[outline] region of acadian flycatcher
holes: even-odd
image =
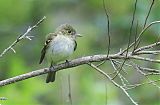
[[[70,25],[68,24],[64,24],[60,26],[56,29],[55,33],[51,33],[47,35],[46,39],[45,44],[41,52],[41,56],[39,64],[41,64],[46,54],[46,56],[48,61],[51,63],[50,68],[54,65],[61,61],[67,60],[68,57],[75,51],[77,46],[76,39],[76,38],[81,36],[80,34],[76,34],[76,33],[75,29]],[[46,83],[53,82],[55,81],[55,77],[56,71],[52,71],[54,72],[49,72],[46,80]]]

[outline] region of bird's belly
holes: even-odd
[[[51,62],[52,61],[54,63],[61,62],[59,61],[67,60],[67,59],[74,51],[74,44],[71,40],[71,42],[67,40],[63,40],[65,41],[57,41],[53,42],[52,46],[49,48],[46,54],[47,55],[47,59]]]

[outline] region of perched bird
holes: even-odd
[[[81,36],[80,34],[76,34],[76,33],[75,29],[70,25],[68,24],[64,24],[60,26],[56,29],[55,33],[51,33],[47,35],[46,39],[45,44],[41,52],[41,56],[39,64],[41,64],[45,56],[46,56],[48,61],[51,63],[50,68],[54,65],[60,62],[61,61],[67,60],[68,57],[75,51],[77,46],[76,39],[76,38]],[[52,82],[56,81],[55,80],[56,71],[52,72],[49,72],[46,80],[46,83]]]

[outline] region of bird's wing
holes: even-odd
[[[77,47],[77,43],[75,39],[74,44],[75,42],[74,51],[75,51]]]
[[[49,46],[49,44],[51,41],[56,35],[55,33],[51,33],[47,35],[46,39],[45,44],[41,51],[41,55],[40,59],[39,64],[41,64],[45,56],[46,51]]]

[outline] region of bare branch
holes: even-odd
[[[135,15],[137,7],[137,0],[135,0],[134,9],[133,15],[132,18],[130,30],[128,43],[127,47],[127,51],[126,56],[127,54],[128,53],[130,44],[132,32],[135,18]],[[135,33],[135,38],[136,38],[137,35]],[[136,44],[136,40],[135,40],[135,44]]]
[[[135,50],[134,53],[136,53],[140,51],[148,49],[153,48],[159,45],[160,45],[160,42],[158,42],[145,46],[143,46]]]
[[[139,39],[144,33],[147,29],[151,27],[152,25],[160,23],[160,21],[154,21],[152,22],[143,29],[140,33],[136,40],[136,42],[134,40],[134,42],[130,44],[129,48],[130,48],[135,45],[135,44]],[[121,55],[122,54],[127,51],[128,48],[125,48],[125,49],[121,51]],[[137,48],[137,47],[136,46],[136,48]]]
[[[25,33],[21,35],[19,35],[15,41],[8,47],[5,49],[4,50],[0,55],[0,58],[2,58],[4,54],[5,54],[10,50],[12,50],[15,54],[16,52],[14,48],[15,45],[17,45],[17,43],[21,41],[21,40],[26,38],[27,39],[31,40],[32,37],[35,37],[33,36],[28,36],[29,33],[34,29],[40,25],[46,18],[45,16],[40,20],[35,24],[35,25],[31,27],[29,25],[29,27]]]
[[[119,61],[114,60],[110,60],[112,65],[115,70],[117,71],[117,67],[121,66],[119,65],[123,63],[124,62],[118,63],[117,62]],[[123,72],[127,74],[127,71],[126,73],[124,67],[122,67],[123,71]],[[128,65],[126,63],[123,65]],[[115,68],[116,66],[116,70]],[[112,64],[112,63],[113,63],[114,64]],[[115,66],[115,67],[114,68],[114,66]]]
[[[85,64],[89,62],[96,62],[105,60],[110,59],[106,56],[108,55],[94,55],[92,56],[88,56],[79,58],[71,61],[66,64],[67,63],[64,63],[57,65],[54,66],[54,70],[52,71],[56,70],[59,70],[68,68],[73,67],[80,65]],[[3,86],[13,83],[24,80],[30,78],[44,74],[48,73],[49,72],[50,72],[49,68],[43,68],[45,69],[41,69],[37,70],[24,74],[17,76],[15,76],[15,77],[0,81],[0,86]],[[117,55],[114,55],[111,57],[115,56]],[[53,69],[52,67],[51,71]]]
[[[151,4],[149,8],[149,10],[145,19],[145,20],[144,24],[143,29],[146,27],[147,21],[150,14],[153,6],[154,5],[154,1],[156,0],[152,0]],[[137,49],[140,44],[142,35],[138,38],[136,47]]]
[[[108,42],[108,47],[107,52],[108,50],[107,55],[109,55],[110,49],[110,22],[109,17],[105,4],[105,0],[103,0],[103,7],[105,11],[105,14],[107,18],[107,28]]]
[[[117,60],[113,59],[111,60],[115,62],[116,63],[121,64],[123,63]],[[124,65],[131,67],[132,65],[125,63]]]
[[[151,12],[152,8],[154,4],[154,1],[156,0],[152,0],[151,4],[149,8],[149,10],[145,19],[145,20],[143,28],[146,26],[148,18]]]
[[[33,77],[44,74],[47,72],[48,74],[49,70],[48,68],[43,68],[45,69],[42,69],[34,71],[24,74],[17,76],[4,80],[0,81],[0,87],[10,84],[20,81]]]
[[[136,56],[131,56],[128,58],[133,59],[139,60],[146,61],[154,63],[160,63],[160,60],[157,60],[148,58]]]
[[[126,91],[127,90],[139,87],[140,86],[147,84],[151,84],[157,82],[159,82],[160,80],[159,78],[158,80],[150,81],[151,82],[146,82],[138,84],[130,85],[125,86]]]
[[[66,64],[67,63],[62,63],[58,65],[55,65],[54,68],[53,72],[55,70],[60,70],[73,67],[78,66],[83,64],[87,64],[89,62],[97,62],[113,59],[132,59],[138,60],[151,62],[156,63],[160,63],[160,60],[156,60],[148,58],[145,58],[137,56],[131,55],[131,53],[130,51],[127,57],[127,58],[125,57],[127,56],[120,55],[120,53],[110,55],[109,54],[107,58],[107,55],[99,55],[87,56],[75,59],[71,61]],[[48,68],[43,68],[45,69],[41,69],[34,71],[24,74],[17,76],[15,76],[15,77],[0,81],[0,86],[8,85],[9,84],[24,80],[30,78],[44,74],[49,73],[47,72],[51,72],[50,71]],[[52,67],[51,71],[52,70],[53,69]]]
[[[126,51],[126,58],[128,58],[127,57],[130,47],[129,48],[131,40],[132,31],[134,23],[136,10],[137,4],[137,0],[135,0],[135,3],[133,15],[132,18],[133,16],[131,23],[131,25],[129,35],[128,43]],[[124,65],[127,59],[126,60],[125,58],[122,64],[119,68],[117,74],[111,79],[115,79],[120,72],[121,72]]]
[[[138,105],[139,104],[132,99],[132,98],[124,88],[113,80],[112,79],[110,76],[100,69],[93,64],[92,63],[88,63],[89,67],[90,66],[103,75],[108,78],[109,81],[111,82],[117,87],[122,90],[131,101],[134,105]]]
[[[137,40],[138,30],[138,20],[137,20],[135,33],[134,42],[134,47],[132,53],[135,51],[137,43],[136,38]]]
[[[154,75],[160,75],[160,73],[149,72],[151,73],[146,73],[145,76]]]
[[[159,86],[152,80],[147,76],[146,75],[144,72],[139,69],[139,65],[135,64],[136,63],[131,62],[133,67],[142,75],[150,82],[151,82],[151,84],[160,89],[160,86]]]
[[[140,51],[134,54],[137,55],[147,54],[158,55],[160,52],[160,50],[155,50],[157,51]]]
[[[129,83],[128,80],[119,73],[118,76],[120,79],[124,87],[125,85],[126,87],[126,83],[125,82]],[[117,67],[115,66],[117,66],[112,59],[111,63],[116,72],[118,72]]]
[[[160,73],[160,70],[148,68],[140,67],[139,65],[139,69],[142,71],[149,72],[157,73]]]
[[[126,57],[119,68],[118,68],[118,72],[114,75],[114,77],[112,78],[112,80],[116,78],[120,72],[122,71],[122,69],[127,59],[127,56]],[[127,52],[128,53],[128,52]],[[127,54],[126,55],[127,55]]]

